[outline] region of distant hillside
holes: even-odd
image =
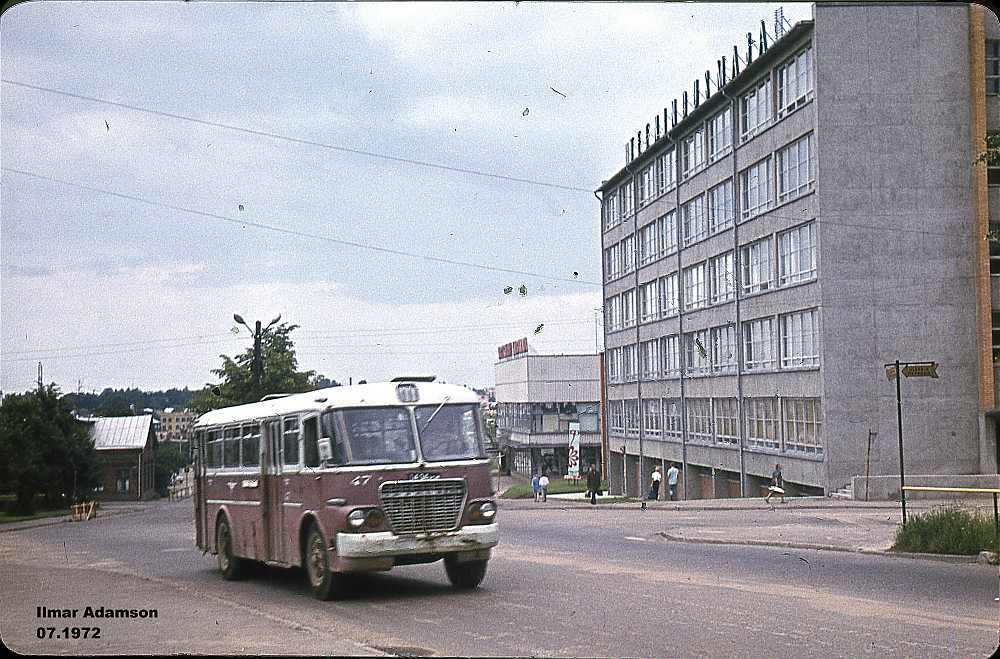
[[[107,416],[129,415],[134,404],[135,412],[141,412],[145,408],[157,409],[172,408],[184,409],[197,392],[187,388],[148,392],[137,389],[116,389],[106,388],[100,393],[67,393],[64,398],[79,414],[99,414]]]

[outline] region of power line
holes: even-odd
[[[407,158],[287,136],[267,131],[257,130],[144,107],[70,92],[49,87],[40,86],[9,79],[2,79],[3,83],[30,89],[155,115],[243,133],[268,138],[358,155],[483,177],[577,192],[592,193],[589,189],[516,177]]]
[[[600,286],[600,283],[576,278],[560,277],[525,271],[503,268],[475,263],[425,255],[351,241],[259,223],[151,200],[136,196],[111,191],[40,174],[33,172],[2,166],[3,171],[41,180],[57,183],[71,187],[107,195],[156,207],[223,221],[244,227],[248,226],[273,232],[316,240],[373,251],[421,259],[429,261],[538,278],[542,279]]]
[[[140,346],[157,343],[161,343],[194,339],[215,338],[220,340],[209,341],[205,343],[218,343],[223,342],[219,337],[225,336],[235,340],[231,333],[224,334],[200,335],[154,339],[148,339],[140,341],[117,342],[107,343],[90,343],[82,345],[32,349],[24,350],[3,350],[4,354],[9,355],[49,352],[67,350],[71,351],[89,348],[97,348],[121,346]],[[162,346],[168,348],[174,346]]]

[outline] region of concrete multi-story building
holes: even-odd
[[[580,452],[579,459],[581,476],[592,463],[600,468],[599,377],[600,362],[598,354],[568,355],[542,355],[530,353],[525,339],[523,351],[504,356],[495,365],[495,383],[497,438],[510,470],[523,474],[546,473],[553,477],[568,474],[569,446],[571,429],[578,429]]]
[[[682,493],[689,497],[755,495],[779,462],[792,492],[819,494],[845,487],[856,474],[899,474],[896,383],[886,378],[887,362],[936,361],[939,377],[905,378],[901,381],[905,466],[907,475],[997,473],[995,357],[1000,347],[1000,277],[1000,248],[989,254],[988,222],[1000,216],[1000,172],[975,163],[989,131],[1000,130],[1000,21],[982,6],[941,3],[822,3],[814,6],[812,20],[772,28],[737,49],[725,43],[698,82],[626,145],[626,165],[601,185],[609,467],[612,489],[640,493],[654,465],[683,465]]]
[[[161,442],[167,441],[188,442],[191,438],[191,430],[197,417],[196,413],[187,409],[179,410],[172,408],[166,408],[159,414],[160,420],[157,439]]]

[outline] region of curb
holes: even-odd
[[[54,517],[44,518],[37,520],[21,522],[13,522],[9,524],[0,525],[0,533],[8,533],[43,527],[52,526],[72,522],[71,517],[64,517],[52,516]],[[122,510],[105,510],[94,519],[98,519],[141,512],[144,508],[129,508]],[[13,528],[3,528],[9,526]]]
[[[753,546],[825,551],[833,551],[845,553],[857,553],[869,555],[928,560],[958,564],[973,564],[979,562],[979,556],[967,556],[905,552],[864,548],[852,548],[839,546],[779,541],[745,540],[722,540],[714,538],[701,538],[673,536],[664,532],[658,532],[657,535],[669,541],[682,542],[694,544],[707,544]]]

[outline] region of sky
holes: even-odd
[[[40,361],[43,379],[67,392],[133,387],[149,390],[205,386],[222,360],[253,345],[250,332],[233,321],[233,313],[265,325],[277,316],[300,327],[292,333],[300,366],[341,382],[386,380],[401,374],[434,374],[447,382],[492,387],[498,346],[526,336],[533,351],[544,354],[593,352],[600,345],[601,269],[600,207],[593,190],[624,166],[624,144],[710,68],[765,20],[771,31],[778,6],[791,23],[812,17],[810,4],[450,3],[370,3],[52,2],[19,4],[0,15],[0,390],[17,393],[36,386]]]

